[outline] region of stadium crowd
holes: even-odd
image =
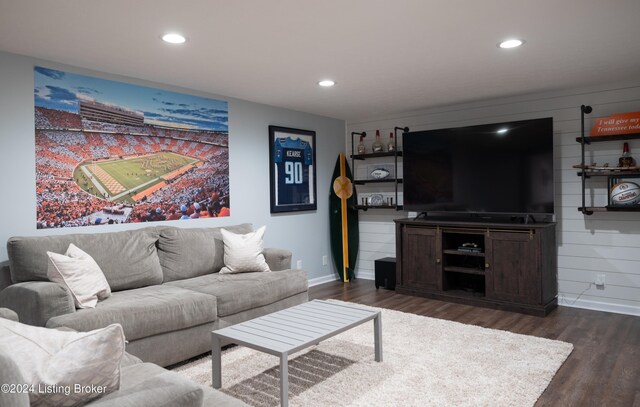
[[[74,180],[74,170],[82,162],[143,155],[165,151],[169,151],[201,160],[204,163],[169,181],[167,185],[134,205],[126,222],[134,222],[179,219],[190,219],[201,217],[228,216],[229,210],[228,148],[227,135],[213,132],[165,129],[152,126],[129,126],[92,122],[72,113],[36,107],[36,184],[38,211],[38,228],[64,227],[96,224],[96,214],[115,205],[108,200],[96,197],[101,194],[96,190],[94,195],[81,189]]]

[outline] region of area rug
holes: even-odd
[[[533,406],[573,349],[573,345],[569,343],[485,328],[385,309],[382,309],[383,363],[374,362],[373,322],[367,323],[289,357],[289,402],[291,406],[483,406]],[[254,407],[279,406],[279,358],[242,347],[232,347],[222,353],[222,391]],[[207,356],[173,369],[194,381],[211,387],[211,357]]]

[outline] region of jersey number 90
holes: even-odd
[[[297,162],[285,161],[285,184],[303,184],[303,168],[301,162]]]

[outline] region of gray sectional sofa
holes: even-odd
[[[265,249],[263,253],[272,272],[221,274],[224,250],[220,228],[186,229],[166,226],[118,232],[10,238],[8,242],[9,269],[11,284],[0,292],[0,306],[15,310],[22,323],[53,328],[68,327],[78,331],[88,331],[116,323],[121,323],[128,343],[125,350],[144,361],[166,366],[182,361],[210,350],[210,331],[308,301],[308,283],[305,271],[291,269],[291,252],[281,249]],[[92,256],[101,268],[112,290],[112,295],[92,309],[76,309],[70,293],[62,286],[49,281],[46,274],[48,258],[45,251],[64,253],[71,242]],[[224,228],[236,233],[247,233],[253,230],[249,223]]]
[[[135,356],[125,353],[121,365],[119,389],[84,405],[95,407],[171,407],[175,406],[188,407],[249,407],[245,403],[210,387],[197,384],[176,373],[164,369],[152,363],[144,363]],[[10,357],[0,350],[0,384],[20,384],[29,383],[22,375],[19,368]],[[0,407],[28,407],[30,403],[29,394],[17,392],[0,392]],[[18,321],[17,313],[4,308],[0,308],[0,317]],[[60,328],[65,330],[69,328]]]

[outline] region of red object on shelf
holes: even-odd
[[[599,136],[616,135],[640,133],[640,112],[630,112],[628,113],[615,114],[605,118],[596,119],[594,125],[591,130],[591,136]]]

